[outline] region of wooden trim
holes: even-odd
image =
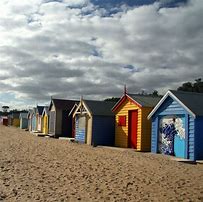
[[[128,100],[134,103],[134,104],[141,108],[143,106],[140,104],[135,100],[131,97],[129,96],[131,95],[126,94],[122,96],[122,97],[116,104],[112,109],[113,113],[114,112],[123,104],[124,101],[125,103],[126,99],[130,99]]]
[[[192,111],[177,98],[171,91],[168,91],[164,96],[158,103],[151,112],[148,116],[147,118],[150,119],[155,113],[162,104],[166,99],[169,95],[172,99],[173,99],[177,101],[185,110],[195,118],[196,116]]]
[[[189,134],[188,131],[189,133],[189,117],[188,116],[190,115],[186,114],[185,115],[185,145],[186,143],[185,148],[185,158],[188,159],[189,157],[188,153],[189,147],[188,149],[189,145],[189,136],[188,138]]]

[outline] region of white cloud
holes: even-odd
[[[0,2],[0,79],[1,93],[11,92],[15,94],[17,102],[22,103],[26,100],[47,102],[51,95],[67,98],[79,98],[81,94],[88,95],[87,98],[104,98],[110,96],[119,96],[122,92],[123,84],[127,84],[130,92],[139,92],[143,89],[151,90],[156,89],[162,92],[169,88],[177,88],[182,82],[190,81],[203,76],[202,64],[203,47],[202,43],[203,35],[203,25],[202,20],[203,0],[194,0],[183,6],[174,8],[160,8],[158,3],[146,6],[132,8],[108,17],[103,17],[105,10],[100,9],[86,0],[67,0],[62,2],[34,0],[30,1],[4,0]],[[130,68],[123,68],[131,64]]]

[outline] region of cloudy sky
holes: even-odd
[[[114,96],[121,96],[124,84],[126,84],[129,92],[134,93],[143,91],[151,92],[155,89],[164,94],[168,89],[177,89],[183,82],[192,81],[203,76],[203,0],[161,0],[157,1],[151,0],[0,0],[0,105],[8,105],[12,108],[24,108],[37,104],[49,103],[51,96],[57,98],[79,99],[81,95],[88,99],[101,99]]]

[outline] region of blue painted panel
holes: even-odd
[[[76,128],[75,135],[75,140],[79,142],[84,143],[86,142],[86,120],[85,116],[78,116],[80,115],[76,116],[76,118],[75,125],[76,123],[75,130]]]
[[[153,116],[163,115],[172,114],[185,114],[187,113],[178,102],[169,97],[168,97],[157,110]]]
[[[198,160],[203,160],[203,117],[197,117],[195,123],[195,146],[194,144],[195,148],[195,159]]]
[[[92,145],[94,146],[101,145],[110,146],[114,146],[115,134],[115,117],[113,116],[93,116],[93,120],[92,137]]]
[[[157,147],[158,140],[158,136],[157,138],[158,132],[158,127],[157,129],[158,125],[158,117],[152,117],[152,122],[151,137],[151,152],[156,153],[157,153],[157,148],[158,146]]]
[[[192,158],[193,155],[192,150],[192,145],[190,145],[193,141],[194,138],[192,136],[194,133],[194,124],[193,122],[188,120],[188,115],[184,108],[176,101],[174,100],[170,97],[168,97],[157,110],[153,116],[152,119],[152,134],[151,151],[155,153],[159,152],[163,153],[163,152],[160,148],[160,144],[157,145],[158,142],[160,142],[160,137],[158,128],[159,128],[160,123],[160,119],[164,116],[168,116],[172,115],[173,116],[182,117],[181,120],[186,122],[182,125],[182,130],[185,130],[185,139],[183,140],[179,138],[172,133],[171,133],[173,137],[173,141],[171,142],[166,142],[166,144],[170,143],[171,147],[166,148],[165,152],[172,155],[175,155],[182,158],[188,158],[188,157]],[[189,123],[192,125],[189,129],[188,127]],[[191,133],[191,136],[187,135]],[[169,150],[172,149],[171,151]]]
[[[178,135],[175,135],[174,140],[174,154],[176,157],[185,158],[185,154],[186,144],[185,139],[181,139]]]
[[[191,116],[189,116],[188,121],[189,122],[188,129],[188,158],[191,160],[195,160],[195,159],[194,150],[195,152],[194,146],[195,142],[193,141],[195,140],[194,136],[195,132],[194,127],[194,118]]]
[[[32,131],[36,131],[36,116],[33,116],[32,119]]]
[[[28,128],[28,119],[26,118],[21,118],[20,121],[20,127],[21,129],[25,129]]]

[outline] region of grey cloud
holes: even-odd
[[[201,0],[194,0],[183,6],[176,8],[160,8],[157,4],[127,9],[123,12],[107,17],[101,17],[106,11],[97,10],[93,5],[87,3],[85,8],[71,8],[67,8],[65,2],[44,4],[40,1],[36,4],[34,10],[26,12],[27,19],[35,13],[37,22],[41,26],[32,30],[28,24],[24,26],[24,19],[18,18],[8,23],[19,31],[8,28],[5,23],[0,24],[3,28],[4,32],[0,33],[0,41],[3,45],[0,46],[0,84],[4,88],[0,92],[12,91],[21,99],[48,101],[51,95],[63,98],[78,98],[83,95],[89,99],[93,98],[100,99],[110,96],[121,96],[123,89],[123,85],[126,84],[130,92],[141,92],[142,89],[149,91],[156,89],[162,92],[170,88],[176,88],[183,82],[188,81],[192,81],[196,78],[203,77],[202,63],[203,45],[203,30],[202,15],[203,4]],[[0,22],[5,22],[5,16],[0,16]],[[87,13],[91,11],[90,15],[83,15],[86,8]],[[136,68],[134,72],[131,68],[123,68],[128,66]],[[14,12],[12,17],[19,16]],[[17,8],[23,10],[23,6]],[[8,8],[9,12],[13,8]]]

